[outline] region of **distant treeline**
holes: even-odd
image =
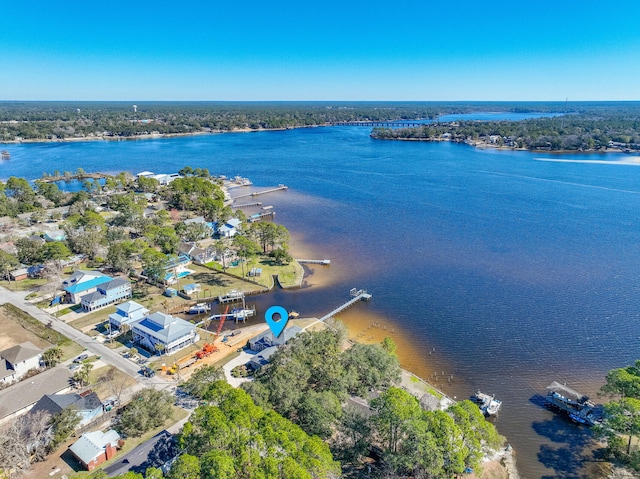
[[[405,130],[375,130],[375,138],[408,138],[439,139],[443,133],[448,133],[460,141],[491,135],[517,138],[519,146],[526,148],[551,148],[584,149],[599,148],[611,141],[629,144],[638,142],[638,126],[640,114],[640,102],[522,102],[518,103],[494,102],[289,102],[139,102],[134,106],[133,102],[0,102],[0,142],[28,140],[53,140],[67,138],[122,138],[153,134],[186,134],[198,132],[295,128],[355,121],[376,121],[436,119],[442,115],[479,112],[551,112],[568,114],[558,118],[543,118],[518,122],[467,122],[439,124]]]
[[[387,128],[375,128],[370,135],[376,139],[448,140],[476,145],[481,144],[536,150],[596,151],[609,149],[640,150],[640,107],[636,104],[629,104],[614,108],[610,107],[595,109],[558,116],[517,121],[463,121],[425,124],[414,128],[391,129]]]

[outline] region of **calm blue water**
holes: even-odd
[[[559,420],[531,400],[555,379],[592,395],[602,383],[606,370],[632,363],[639,356],[640,334],[640,228],[636,217],[640,207],[640,167],[609,164],[567,163],[536,161],[544,155],[521,152],[484,150],[448,143],[371,141],[368,128],[342,127],[137,141],[7,145],[13,158],[0,164],[0,178],[15,175],[35,179],[44,171],[58,170],[175,172],[185,165],[208,168],[212,173],[247,176],[258,186],[289,185],[289,191],[264,196],[262,202],[275,205],[277,221],[286,225],[317,259],[331,258],[331,269],[316,269],[317,286],[256,299],[259,310],[278,303],[307,315],[321,315],[341,303],[349,287],[363,287],[373,293],[373,302],[346,315],[364,311],[410,337],[416,348],[404,361],[424,376],[443,370],[456,379],[440,386],[449,394],[467,398],[477,387],[504,400],[503,410],[495,423],[518,453],[518,464],[526,477],[562,477],[578,467],[583,430]],[[570,155],[571,160],[614,160],[625,156]]]

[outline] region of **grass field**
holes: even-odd
[[[45,325],[22,310],[8,303],[0,306],[0,331],[2,331],[0,338],[0,349],[5,349],[24,342],[29,341],[41,348],[46,349],[55,344],[63,350],[63,360],[69,359],[82,351],[81,347],[63,335]]]

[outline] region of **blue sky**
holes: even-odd
[[[405,0],[401,2],[349,0],[316,2],[277,0],[259,2],[248,0],[238,2],[138,0],[91,3],[72,0],[61,2],[23,0],[4,2],[0,11],[0,100],[461,100],[640,100],[640,0],[611,0],[607,2],[562,0],[514,1],[464,1],[442,2]]]

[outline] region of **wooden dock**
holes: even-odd
[[[257,207],[262,206],[263,203],[261,202],[254,202],[252,203],[247,203],[235,205],[232,204],[231,207],[234,208],[240,208]]]
[[[233,199],[238,199],[248,197],[254,197],[265,194],[274,192],[288,189],[289,188],[285,185],[281,184],[276,187],[261,191],[255,192],[249,194],[237,196]]]
[[[331,318],[355,304],[360,301],[370,301],[373,296],[365,291],[367,290],[356,290],[356,288],[352,288],[350,292],[351,299],[337,308],[332,311],[319,319],[319,321],[323,322]]]
[[[330,265],[331,262],[332,261],[328,259],[320,260],[300,259],[296,259],[297,262],[303,264],[313,264]]]

